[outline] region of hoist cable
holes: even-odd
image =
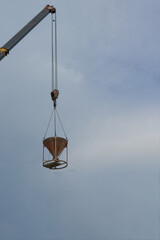
[[[51,14],[51,40],[52,56],[52,75],[51,73],[52,77],[52,90],[57,89],[58,91],[58,78],[57,61],[57,25],[56,12],[55,15],[55,19],[53,19],[53,14]]]
[[[51,75],[52,77],[52,90],[57,89],[58,91],[58,79],[57,62],[57,25],[56,12],[55,14],[55,19],[53,19],[53,14],[51,14],[51,38],[52,58],[51,56],[52,60]],[[56,130],[56,116],[57,116],[60,123],[61,127],[66,139],[68,140],[61,120],[55,105],[54,105],[52,113],[48,124],[46,132],[44,137],[45,139],[51,120],[54,112],[54,133],[55,137],[57,135]],[[55,23],[55,28],[54,26]],[[54,35],[56,36],[53,36]]]
[[[57,24],[56,11],[55,14],[55,87],[58,91],[58,78],[57,63]]]
[[[54,35],[53,30],[53,25],[54,19],[53,18],[53,14],[51,14],[51,45],[52,53],[51,70],[52,71],[51,76],[51,80],[52,78],[51,85],[53,91],[54,87],[54,67],[55,69],[54,62],[54,42],[53,33]]]

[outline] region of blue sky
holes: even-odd
[[[105,240],[158,240],[160,237],[159,226],[160,209],[159,205],[160,153],[159,147],[160,141],[160,72],[159,68],[160,54],[159,44],[160,40],[160,18],[159,14],[160,4],[159,0],[119,0],[57,1],[53,2],[38,1],[2,0],[0,20],[1,29],[0,40],[1,47],[47,4],[53,5],[57,8],[58,38],[58,73],[60,94],[58,103],[58,107],[69,141],[69,167],[61,171],[51,171],[42,167],[42,141],[52,109],[52,103],[50,99],[51,81],[51,57],[50,16],[48,16],[11,51],[9,55],[1,61],[1,77],[0,100],[1,121],[0,128],[1,137],[0,186],[1,191],[0,204],[0,235],[3,240],[29,240]]]

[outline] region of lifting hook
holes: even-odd
[[[54,89],[51,93],[51,97],[54,103],[54,107],[56,107],[56,99],[58,98],[59,92],[57,89]]]

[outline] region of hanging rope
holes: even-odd
[[[46,132],[44,138],[44,140],[48,131],[49,125],[50,125],[53,114],[54,112],[54,135],[57,136],[56,127],[57,127],[56,116],[57,116],[64,134],[66,139],[67,139],[67,135],[66,134],[63,126],[60,117],[56,108],[56,100],[58,97],[59,92],[58,89],[58,79],[57,62],[57,24],[56,11],[55,14],[55,19],[53,19],[53,14],[51,14],[51,41],[52,55],[51,59],[52,58],[51,76],[52,80],[52,89],[51,96],[54,103],[53,108],[53,110],[48,124]]]
[[[54,67],[55,69],[54,62],[54,40],[53,33],[54,35],[53,30],[54,26],[53,22],[54,24],[53,14],[51,14],[51,44],[52,54],[52,58],[51,65],[52,63],[51,68],[51,81],[52,79],[51,84],[52,84],[51,87],[52,91],[54,88]]]
[[[52,90],[57,89],[58,91],[58,78],[57,61],[57,25],[56,12],[55,15],[55,19],[53,19],[53,14],[51,14],[51,40],[52,56],[52,75],[51,73],[52,77]]]
[[[58,91],[58,78],[57,63],[57,23],[56,12],[55,15],[55,87]]]
[[[54,103],[54,134],[56,137],[56,100],[58,97],[59,92],[58,91],[57,86],[58,88],[57,71],[57,33],[56,16],[56,12],[55,15],[55,19],[53,19],[53,14],[51,14],[51,37],[52,53],[52,75],[52,89],[51,96]]]

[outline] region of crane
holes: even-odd
[[[41,11],[27,24],[16,34],[5,44],[0,48],[0,60],[1,60],[6,56],[9,54],[10,50],[20,42],[31,30],[35,27],[50,13],[54,14],[56,11],[57,10],[53,7],[54,6],[46,5],[44,9]]]
[[[16,34],[5,44],[0,48],[0,60],[1,60],[6,56],[9,54],[10,50],[20,42],[31,30],[35,27],[50,13],[53,15],[55,12],[55,21],[52,16],[52,85],[51,98],[53,101],[53,110],[49,123],[49,125],[54,112],[54,136],[46,138],[47,131],[48,131],[48,126],[44,137],[43,140],[43,167],[45,167],[51,169],[60,169],[64,168],[68,166],[68,140],[66,134],[65,134],[63,126],[56,108],[57,106],[56,102],[59,94],[58,86],[57,73],[57,33],[56,28],[57,30],[56,23],[56,10],[53,6],[47,5],[46,5],[44,9],[41,11]],[[57,116],[65,136],[65,138],[57,136],[56,127],[56,118]],[[46,159],[45,156],[45,148],[51,156],[51,158]],[[53,39],[53,22],[55,22],[55,39]],[[62,159],[63,157],[63,150],[66,149],[66,159]],[[58,158],[61,156],[61,159]]]

